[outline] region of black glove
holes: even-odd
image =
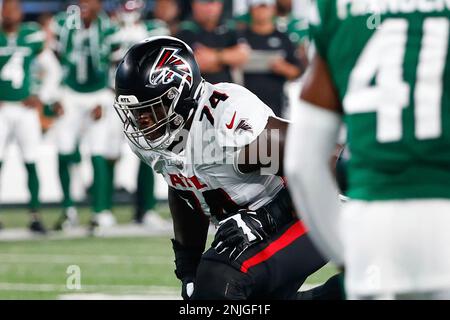
[[[194,289],[194,281],[196,273],[196,270],[202,256],[203,248],[187,247],[182,245],[177,241],[173,239],[172,241],[173,245],[173,249],[175,254],[175,260],[176,268],[175,273],[178,279],[182,281],[182,290],[181,295],[184,300],[190,300],[192,297]]]
[[[218,254],[222,254],[226,252],[229,256],[229,259],[233,261],[239,258],[242,253],[250,247],[267,239],[267,235],[263,228],[263,226],[257,217],[256,212],[244,210],[240,210],[238,213],[220,222],[219,227],[212,245]]]

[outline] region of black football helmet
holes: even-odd
[[[127,53],[117,68],[115,80],[116,100],[114,105],[124,125],[124,133],[131,142],[140,149],[149,150],[163,150],[168,148],[173,142],[176,136],[183,128],[196,109],[198,100],[203,91],[204,83],[192,50],[187,44],[180,40],[172,37],[151,37],[133,46]]]

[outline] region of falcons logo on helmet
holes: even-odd
[[[191,88],[193,84],[193,74],[190,66],[183,58],[178,55],[179,49],[173,48],[163,48],[160,53],[150,73],[150,85],[169,84],[175,80],[175,78],[180,78],[180,80],[185,79]]]

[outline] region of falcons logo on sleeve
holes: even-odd
[[[155,86],[159,84],[168,84],[174,81],[176,77],[182,80],[184,79],[192,88],[193,82],[193,76],[192,71],[190,66],[183,58],[178,55],[179,49],[173,48],[162,48],[157,60],[151,70],[150,75],[150,84]]]
[[[240,131],[247,131],[253,133],[253,129],[251,125],[249,124],[248,119],[241,119],[238,125],[235,130],[236,133]]]

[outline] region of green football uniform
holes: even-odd
[[[127,50],[137,43],[149,37],[156,36],[168,36],[170,33],[167,26],[164,22],[157,20],[148,20],[146,21],[142,21],[141,23],[129,26],[123,26],[120,31],[120,40],[121,46]]]
[[[119,46],[114,41],[114,35],[118,30],[117,26],[113,24],[105,13],[101,13],[89,28],[85,28],[82,22],[79,26],[74,26],[69,17],[64,13],[55,17],[55,30],[58,40],[58,50],[61,63],[64,69],[64,84],[76,92],[85,93],[95,92],[108,87],[108,75],[112,52],[116,50]]]
[[[287,17],[278,17],[276,22],[278,30],[282,32],[287,33],[291,41],[297,46],[301,45],[308,42],[309,38],[309,27],[307,19],[302,19],[296,18],[292,15]]]
[[[311,34],[319,54],[326,62],[344,109],[344,118],[348,131],[348,142],[351,154],[348,170],[349,198],[368,201],[411,199],[450,198],[450,57],[449,53],[450,1],[430,0],[405,1],[401,0],[378,1],[366,0],[319,0],[311,17]]]
[[[31,70],[32,62],[43,49],[45,40],[45,34],[36,23],[23,23],[15,34],[7,34],[0,28],[0,101],[12,101],[17,102],[25,99],[31,95],[32,80],[31,77]]]

